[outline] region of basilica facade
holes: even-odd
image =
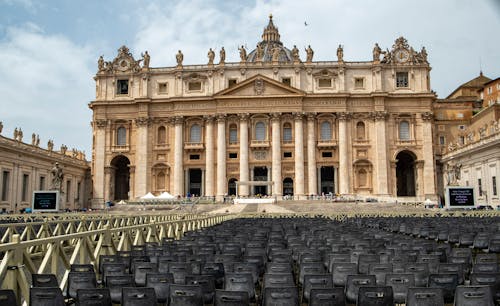
[[[110,200],[135,199],[149,192],[156,194],[166,191],[176,196],[195,195],[214,197],[220,202],[225,195],[248,197],[259,195],[303,199],[310,195],[332,194],[386,197],[434,198],[436,194],[432,105],[436,95],[430,89],[429,67],[426,50],[415,51],[403,37],[396,39],[394,45],[384,51],[376,44],[372,51],[372,61],[344,61],[343,48],[340,44],[332,61],[314,61],[314,51],[310,46],[304,51],[284,46],[271,16],[254,51],[248,52],[242,45],[239,62],[225,62],[225,49],[208,51],[206,64],[184,66],[182,50],[176,54],[177,67],[150,68],[150,56],[146,51],[138,61],[124,45],[112,61],[99,60],[96,80],[96,99],[89,104],[93,112],[93,135],[92,174],[94,203],[101,203]]]

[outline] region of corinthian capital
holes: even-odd
[[[135,123],[138,127],[142,127],[147,126],[151,123],[151,119],[148,117],[139,117],[135,119]]]
[[[281,117],[282,114],[278,112],[276,113],[270,113],[271,119],[273,121],[278,121],[282,118]]]
[[[422,120],[427,121],[429,121],[433,119],[434,117],[432,112],[425,112],[421,114]]]
[[[297,112],[292,114],[294,118],[294,120],[302,120],[304,116],[304,113],[300,112]]]
[[[172,122],[175,124],[173,125],[178,125],[183,124],[184,120],[183,116],[175,116],[172,120]]]
[[[217,122],[225,122],[226,118],[226,115],[224,114],[217,114],[216,117]]]
[[[95,121],[94,119],[94,124],[97,128],[102,129],[100,128],[105,128],[107,125],[108,121],[105,119],[96,119]]]
[[[378,111],[370,113],[371,118],[376,121],[385,121],[388,117],[388,112],[384,111]]]
[[[241,122],[242,121],[247,121],[250,115],[248,114],[250,113],[242,113],[238,115]]]
[[[336,113],[338,120],[349,120],[351,118],[352,114],[348,112],[339,112],[337,113]]]

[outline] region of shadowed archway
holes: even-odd
[[[397,196],[416,196],[415,179],[415,164],[416,156],[412,152],[408,151],[401,151],[396,157],[397,161],[396,168],[397,190]]]
[[[121,155],[114,158],[111,162],[111,166],[113,166],[115,170],[114,173],[114,186],[115,184],[114,193],[114,201],[124,200],[129,200],[130,182],[129,184],[130,176],[130,168],[129,170],[130,160],[125,156]]]

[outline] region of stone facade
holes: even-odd
[[[57,162],[62,169],[63,173],[63,179],[61,183],[61,196],[60,209],[69,209],[74,210],[88,207],[91,194],[90,163],[86,161],[83,153],[76,150],[67,150],[66,146],[61,146],[61,150],[54,151],[53,143],[50,139],[46,150],[40,146],[38,136],[33,134],[30,144],[23,142],[22,132],[16,128],[13,139],[0,135],[0,209],[7,211],[18,211],[32,206],[32,191],[48,190],[52,189],[52,181],[53,177],[51,170]]]
[[[285,195],[299,199],[324,193],[389,197],[401,196],[422,199],[435,196],[432,105],[436,95],[430,90],[429,65],[425,48],[417,53],[402,36],[396,40],[391,50],[383,51],[377,44],[373,50],[373,61],[348,62],[343,59],[343,46],[338,46],[336,60],[318,62],[313,60],[314,52],[310,46],[305,51],[305,62],[301,59],[297,48],[288,49],[281,43],[279,33],[271,18],[255,50],[248,53],[240,46],[240,61],[236,63],[225,62],[225,49],[219,51],[220,59],[214,61],[214,51],[209,49],[207,65],[184,65],[182,51],[176,53],[177,67],[149,68],[149,54],[143,59],[148,65],[141,65],[125,46],[121,47],[116,58],[108,63],[100,58],[96,77],[96,99],[89,104],[93,114],[93,135],[92,170],[94,198],[96,205],[108,200],[134,199],[150,192],[157,194],[166,191],[174,195],[194,194],[222,199],[223,195],[234,194],[245,196],[261,194],[274,195],[279,199]]]

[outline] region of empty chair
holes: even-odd
[[[460,285],[464,283],[464,275],[463,266],[462,264],[450,263],[440,263],[438,269],[438,273],[456,273],[458,276],[458,284]]]
[[[332,267],[333,281],[334,285],[337,286],[341,286],[345,287],[348,275],[353,275],[357,274],[358,268],[356,263],[333,263]]]
[[[263,284],[263,288],[274,287],[274,288],[285,287],[295,286],[294,278],[293,277],[292,273],[266,273],[265,275],[264,273]]]
[[[498,263],[497,255],[496,254],[484,253],[480,253],[475,256],[475,264],[480,263]]]
[[[92,289],[81,289],[77,290],[76,306],[112,306],[112,303],[110,295],[109,289],[105,288],[94,288]]]
[[[303,295],[303,300],[309,301],[310,293],[311,289],[333,288],[333,283],[332,276],[329,274],[307,274],[304,276]]]
[[[215,277],[212,275],[190,275],[186,276],[186,285],[197,285],[201,286],[203,295],[203,299],[205,304],[210,304],[214,301],[213,300],[215,292]]]
[[[372,264],[379,264],[380,262],[380,257],[379,255],[371,254],[360,254],[358,258],[358,268],[359,274],[368,274],[369,272],[369,266]]]
[[[122,297],[121,306],[138,306],[151,305],[155,305],[157,302],[155,294],[155,290],[153,288],[145,287],[122,287]]]
[[[65,306],[64,298],[61,290],[57,287],[31,287],[30,290],[29,305],[44,306]]]
[[[201,274],[204,275],[212,275],[215,277],[215,281],[216,287],[217,288],[221,289],[223,285],[224,280],[225,270],[224,265],[221,263],[210,262],[206,262],[201,265]]]
[[[357,275],[348,275],[346,283],[346,298],[347,302],[352,303],[356,303],[358,296],[359,288],[363,286],[376,286],[376,279],[374,275]]]
[[[491,287],[493,297],[495,301],[500,301],[500,273],[471,273],[470,277],[470,285],[473,286],[482,285],[482,286],[486,285]]]
[[[32,274],[32,286],[35,287],[59,287],[59,285],[56,276],[53,274]]]
[[[95,270],[93,265],[91,264],[72,264],[70,267],[70,272],[91,272],[95,273]]]
[[[267,262],[266,265],[266,273],[292,273],[292,267],[290,263],[283,263],[271,262]]]
[[[413,287],[408,289],[407,296],[406,306],[425,306],[429,305],[436,306],[445,306],[444,301],[443,292],[441,288],[429,288]]]
[[[290,287],[286,287],[276,288],[269,287],[264,289],[262,306],[273,306],[278,305],[295,306],[299,306],[299,301],[298,290],[294,285]]]
[[[338,263],[350,263],[351,261],[350,255],[349,254],[335,253],[330,253],[332,254],[328,254],[328,271],[331,272],[332,272],[333,264]]]
[[[485,306],[493,306],[494,304],[492,292],[490,286],[458,286],[455,292],[454,305],[459,306],[474,306],[478,305]]]
[[[252,274],[248,273],[226,273],[224,281],[224,289],[231,291],[244,291],[248,293],[250,302],[255,300],[255,289]]]
[[[158,304],[159,303],[167,303],[169,296],[169,289],[171,284],[174,284],[174,279],[172,273],[146,273],[146,282],[145,286],[150,287],[154,289]]]
[[[409,273],[414,275],[415,279],[415,286],[420,287],[427,287],[428,282],[429,270],[428,264],[424,263],[407,263],[409,264],[405,264],[404,273]]]
[[[77,298],[77,290],[84,289],[92,289],[97,287],[97,283],[96,276],[94,272],[71,272],[68,274],[67,297],[73,298]]]
[[[182,285],[174,284],[170,286],[170,306],[203,306],[203,295],[201,286],[197,285]]]
[[[309,306],[331,306],[344,305],[346,304],[345,297],[344,289],[339,287],[334,288],[314,289],[310,290]]]
[[[124,275],[128,274],[126,270],[126,265],[122,263],[106,263],[102,265],[102,271],[103,269],[102,278],[103,282],[105,283],[107,278],[110,276]]]
[[[167,270],[161,268],[161,262],[159,263],[158,272],[161,273],[172,273],[174,277],[174,283],[177,284],[184,284],[185,282],[185,278],[188,274],[192,274],[191,266],[189,263],[183,262],[168,262],[167,265],[168,266]]]
[[[16,296],[13,290],[7,289],[2,289],[4,290],[0,290],[0,305],[9,305],[16,306],[18,305]]]
[[[148,262],[136,262],[134,266],[134,280],[137,286],[145,286],[146,282],[146,274],[149,273],[157,273],[158,269],[156,263]]]
[[[439,288],[443,289],[443,295],[445,303],[452,303],[455,293],[455,289],[458,285],[458,274],[454,273],[448,274],[429,274],[429,281],[428,286],[431,288]]]
[[[119,303],[121,302],[122,290],[123,287],[134,287],[135,285],[134,276],[132,275],[111,275],[113,276],[108,276],[106,279],[106,287],[109,289],[112,302],[115,303]]]
[[[386,284],[385,283],[386,274],[394,272],[393,271],[393,266],[392,264],[388,264],[374,263],[376,264],[371,264],[369,265],[368,274],[373,275],[375,275],[376,279],[376,282],[378,286],[382,286]]]
[[[394,306],[393,296],[393,292],[392,287],[388,286],[361,286],[359,289],[357,301],[357,305],[368,306]]]
[[[301,263],[299,267],[299,284],[303,284],[304,279],[304,275],[309,274],[322,274],[326,272],[323,262],[308,262],[306,263]]]
[[[498,263],[494,262],[491,262],[487,263],[475,263],[472,267],[472,272],[475,273],[496,273],[500,272],[500,271]]]
[[[255,285],[258,282],[260,273],[258,264],[254,262],[237,262],[233,264],[233,272],[236,273],[248,273],[252,274]]]
[[[247,292],[243,291],[234,291],[220,290],[216,290],[215,293],[215,299],[214,306],[244,306],[249,305],[249,297]]]
[[[415,278],[413,274],[386,274],[385,285],[387,286],[391,286],[393,290],[394,303],[403,303],[406,301],[408,288],[415,286]]]

